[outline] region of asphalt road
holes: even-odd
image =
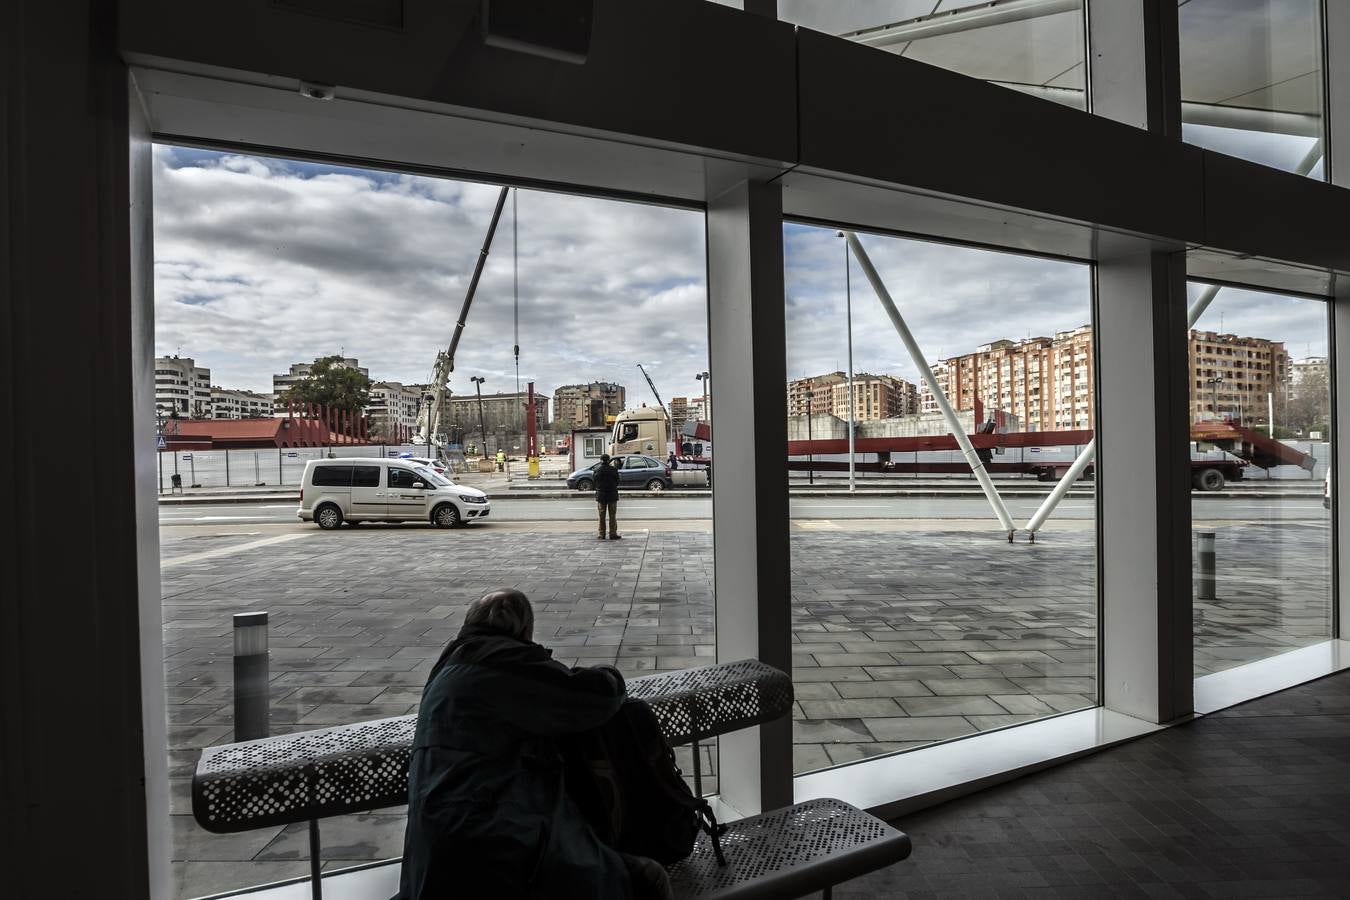
[[[791,502],[791,519],[798,521],[883,519],[992,520],[992,512],[983,497],[832,497],[828,498],[794,498]],[[1197,521],[1269,522],[1282,521],[1329,524],[1329,514],[1322,508],[1320,498],[1218,500],[1193,496],[1193,518]],[[300,523],[295,515],[297,503],[268,500],[253,504],[184,505],[160,507],[161,526],[191,526]],[[490,521],[511,523],[589,521],[595,517],[595,504],[583,496],[576,499],[493,497]],[[712,503],[708,497],[665,497],[653,500],[642,495],[627,495],[620,502],[620,521],[694,521],[711,519]],[[1071,498],[1063,501],[1051,520],[1092,521],[1096,502],[1084,498]],[[1010,498],[1006,501],[1013,518],[1021,525],[1039,506],[1041,498]]]

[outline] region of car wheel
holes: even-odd
[[[452,528],[457,527],[460,523],[460,515],[457,509],[451,504],[443,504],[435,509],[432,516],[433,525],[443,528]]]
[[[650,492],[660,492],[665,490],[665,483],[660,479],[653,479],[648,482],[647,487]]]
[[[591,491],[594,487],[594,483],[589,479],[585,479],[583,478],[577,482],[577,490],[582,491]]]
[[[317,509],[314,515],[314,519],[321,529],[330,530],[339,528],[342,524],[343,518],[341,511],[337,506],[330,504],[326,504]]]
[[[1202,470],[1198,477],[1199,486],[1202,491],[1210,492],[1219,491],[1224,487],[1225,481],[1223,474],[1217,469],[1210,468]]]

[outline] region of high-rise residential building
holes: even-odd
[[[155,393],[157,413],[166,417],[187,418],[211,418],[212,394],[211,373],[209,368],[195,366],[195,359],[176,356],[155,359]]]
[[[1244,423],[1265,418],[1271,395],[1279,397],[1291,381],[1291,363],[1283,342],[1192,329],[1189,334],[1189,356],[1192,373],[1191,419],[1228,418]],[[1300,370],[1306,373],[1316,370],[1315,364]]]
[[[672,433],[679,434],[688,415],[688,398],[684,397],[671,397],[668,408],[671,419],[671,425]]]
[[[369,391],[369,403],[366,411],[371,421],[372,433],[385,437],[393,437],[400,428],[407,432],[417,431],[420,426],[420,416],[424,416],[426,385],[401,383],[394,381],[381,381],[373,383]]]
[[[245,390],[229,389],[217,386],[210,386],[210,418],[219,419],[237,419],[264,418],[273,416],[274,405],[271,396]]]
[[[310,377],[313,365],[313,361],[290,364],[288,373],[282,374],[273,374],[272,379],[272,391],[274,403],[280,403],[279,396],[296,383]],[[340,367],[352,368],[358,370],[362,375],[369,376],[368,369],[359,365],[358,358],[343,358],[335,364]]]
[[[853,421],[860,421],[891,418],[917,414],[919,408],[917,387],[909,381],[888,375],[877,375],[865,373],[855,373],[852,380],[853,400]],[[846,376],[844,380],[830,385],[831,413],[841,419],[849,419],[849,382]]]
[[[558,428],[569,430],[574,427],[605,426],[607,416],[615,416],[625,408],[626,392],[624,386],[611,382],[592,382],[585,384],[562,385],[556,389],[553,396],[553,420]]]
[[[934,363],[933,368],[935,379],[956,411],[977,411],[985,418],[998,409],[1018,417],[1027,431],[1066,430],[1087,430],[1094,427],[1095,404],[1093,394],[1092,331],[1090,324],[1057,333],[1052,337],[1031,337],[1017,341],[1002,339],[978,346],[974,352]],[[920,393],[919,406],[923,412],[938,412],[936,401],[925,384]]]
[[[828,414],[833,412],[833,386],[847,380],[846,374],[840,370],[827,374],[797,379],[787,382],[787,407],[789,416],[797,416],[811,414]]]
[[[907,380],[888,375],[877,375],[866,373],[855,373],[853,378],[854,420],[858,421],[898,417],[916,414],[919,410],[919,399],[917,387]],[[787,404],[789,416],[830,414],[842,419],[849,419],[849,378],[842,370],[820,375],[790,381],[787,386]]]

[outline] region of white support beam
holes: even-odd
[[[851,32],[840,36],[871,47],[885,47],[921,39],[972,31],[978,29],[1078,10],[1082,0],[992,0],[983,4],[935,13],[903,21]]]
[[[1015,527],[1007,508],[938,382],[913,336],[854,231],[843,232],[868,280],[938,405],[972,472],[977,479],[999,522],[1008,535],[1008,540],[1012,542]]]
[[[781,189],[776,183],[742,182],[709,201],[707,213],[708,298],[712,423],[718,441],[712,497],[714,528],[715,641],[720,662],[753,657],[791,673],[791,630],[786,396],[782,388],[786,367]],[[746,815],[792,803],[792,720],[785,719],[720,737],[719,782],[722,801]]]

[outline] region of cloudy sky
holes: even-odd
[[[437,352],[447,346],[498,191],[494,186],[160,146],[155,154],[157,353],[181,353],[212,369],[215,384],[270,392],[271,375],[296,362],[339,351],[359,358],[377,380],[427,381]],[[513,390],[513,263],[519,267],[520,378],[546,392],[571,381],[610,380],[627,385],[630,404],[655,402],[635,366],[646,364],[664,398],[701,392],[694,375],[707,367],[704,222],[697,212],[534,191],[519,191],[517,229],[509,199],[457,356],[452,391],[470,393],[469,375],[484,375],[488,392]],[[1090,322],[1090,270],[1082,265],[911,240],[864,236],[864,243],[929,359],[957,355],[992,340],[1050,334]],[[846,308],[852,307],[854,369],[918,379],[918,374],[854,261],[847,291],[843,242],[829,229],[787,224],[785,230],[788,378],[847,367]],[[1199,326],[1284,340],[1295,357],[1326,354],[1325,306],[1316,302],[1225,289]]]

